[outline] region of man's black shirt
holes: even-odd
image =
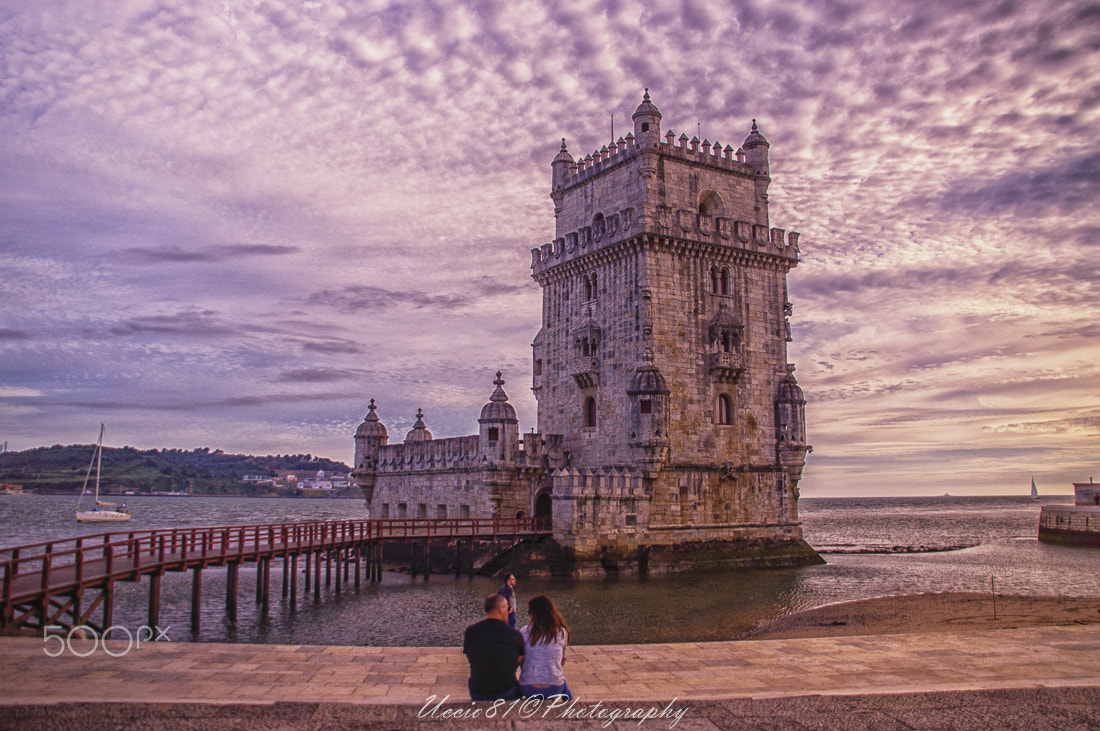
[[[469,686],[471,691],[480,695],[495,695],[509,690],[516,685],[516,669],[525,649],[522,635],[503,621],[493,618],[487,618],[465,629],[463,651],[469,660],[471,671]]]

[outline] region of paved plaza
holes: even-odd
[[[373,728],[508,728],[544,726],[562,728],[817,728],[955,728],[1100,729],[1100,627],[1085,625],[946,633],[676,644],[585,646],[571,647],[565,671],[577,702],[554,707],[549,702],[497,707],[469,703],[465,685],[468,666],[459,648],[404,648],[152,643],[135,647],[116,640],[105,647],[73,640],[72,650],[30,638],[0,638],[0,726],[7,728]]]

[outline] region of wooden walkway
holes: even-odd
[[[423,519],[340,521],[114,532],[0,550],[4,573],[0,601],[0,633],[44,632],[49,626],[67,629],[84,625],[100,633],[111,627],[114,583],[150,579],[148,626],[157,627],[160,603],[160,577],[167,572],[192,571],[191,632],[198,632],[201,601],[201,570],[215,566],[227,568],[226,611],[229,621],[236,621],[239,566],[243,563],[257,563],[257,602],[266,606],[269,598],[271,561],[281,560],[283,597],[297,598],[298,560],[304,560],[304,592],[314,591],[317,600],[321,595],[321,575],[324,570],[326,585],[351,581],[358,587],[362,576],[373,583],[382,579],[382,548],[385,543],[399,542],[422,547],[427,571],[430,545],[441,542],[454,546],[456,574],[461,570],[464,545],[467,570],[473,573],[474,541],[516,542],[550,535],[550,524],[546,518],[524,518],[509,520],[461,519],[439,520]],[[91,617],[101,608],[102,623],[95,623]]]

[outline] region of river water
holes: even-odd
[[[829,562],[823,566],[599,580],[524,579],[517,585],[521,622],[525,621],[525,598],[541,593],[551,596],[572,628],[574,644],[613,644],[737,639],[758,624],[794,611],[834,602],[916,592],[989,591],[992,580],[998,593],[1100,598],[1100,550],[1046,545],[1036,540],[1040,504],[1072,504],[1072,496],[1048,497],[1037,503],[1026,497],[804,499],[799,502],[805,537]],[[195,636],[189,631],[190,573],[167,574],[162,581],[161,627],[173,641],[392,646],[452,646],[460,644],[464,627],[481,618],[480,601],[501,583],[484,577],[431,576],[428,580],[387,572],[381,584],[325,589],[320,603],[301,593],[293,605],[280,598],[281,568],[272,567],[272,597],[265,615],[254,602],[255,569],[246,565],[241,568],[238,621],[231,625],[224,620],[225,571],[214,567],[203,572],[202,630]],[[362,500],[136,497],[127,499],[135,517],[128,527],[141,529],[366,518]],[[74,523],[72,496],[0,496],[0,545],[7,547],[104,531],[104,527]],[[114,623],[135,630],[146,622],[147,583],[117,585]]]

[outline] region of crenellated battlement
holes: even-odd
[[[799,233],[719,216],[710,216],[686,209],[674,209],[668,206],[657,206],[656,230],[648,232],[664,236],[699,239],[718,245],[783,257],[796,262],[800,260]],[[534,277],[549,268],[581,257],[589,253],[644,232],[632,207],[608,215],[598,214],[593,226],[588,226],[532,249],[531,271]]]
[[[379,474],[413,471],[434,471],[468,469],[474,469],[480,466],[482,461],[479,449],[479,435],[435,439],[419,442],[397,444],[382,446],[379,450],[376,472]]]
[[[671,158],[710,166],[750,177],[755,175],[754,167],[745,161],[745,150],[727,145],[723,146],[718,140],[712,143],[707,139],[700,140],[694,136],[689,138],[683,133],[677,138],[675,131],[670,128],[665,135],[665,141],[658,143],[654,149],[659,154]],[[643,149],[636,144],[632,133],[619,138],[618,141],[594,151],[570,163],[566,168],[563,186],[567,188],[581,184],[617,165],[633,159]]]

